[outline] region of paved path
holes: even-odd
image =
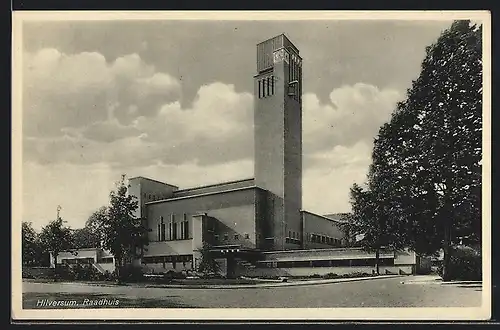
[[[300,308],[343,307],[479,307],[481,303],[481,288],[477,286],[467,287],[456,285],[428,285],[424,283],[408,285],[400,277],[373,280],[339,283],[319,284],[307,286],[293,286],[258,288],[224,289],[213,290],[191,289],[134,287],[124,286],[106,287],[74,284],[70,283],[43,283],[23,282],[23,292],[54,293],[55,300],[58,293],[71,293],[108,294],[110,299],[118,299],[122,297],[141,299],[157,299],[174,303],[183,307],[189,307],[222,308],[226,307],[251,308],[262,307],[266,308],[275,307]]]

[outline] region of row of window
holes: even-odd
[[[288,231],[288,237],[285,238],[285,242],[287,243],[296,244],[300,244],[301,240],[300,239],[300,235],[298,232],[292,231]]]
[[[153,201],[162,200],[168,198],[168,195],[164,194],[157,195],[155,194],[148,194],[144,193],[143,196],[146,201]]]
[[[263,98],[274,95],[275,89],[275,81],[274,76],[268,76],[268,77],[258,80],[258,96],[259,98]]]
[[[160,219],[160,222],[157,226],[157,240],[160,241],[183,240],[190,238],[189,232],[189,222],[185,213],[184,218],[182,222],[176,222],[173,213],[170,218],[170,222],[168,224],[168,233],[166,230],[167,225],[164,221],[163,215]],[[179,226],[180,228],[180,236],[179,233]]]
[[[333,246],[338,247],[342,246],[342,241],[339,239],[323,235],[314,234],[310,234],[308,237],[308,241],[314,243],[319,243]]]
[[[113,263],[113,257],[104,257],[106,258],[101,258],[99,261],[99,263],[104,263],[108,264]]]
[[[323,235],[313,234],[309,234],[311,235],[306,235],[307,239],[308,242],[325,244],[328,245],[339,247],[342,245],[342,241],[339,239]],[[298,232],[290,231],[288,233],[288,237],[286,237],[286,241],[287,243],[291,243],[300,244],[300,235]]]
[[[259,268],[294,268],[327,267],[351,267],[372,266],[376,265],[376,258],[369,258],[367,259],[355,259],[333,260],[324,260],[302,261],[271,261],[258,263],[257,266]],[[379,258],[379,266],[394,266],[394,258]]]
[[[301,93],[302,93],[300,81],[301,81],[302,73],[302,69],[297,62],[291,61],[291,62],[288,67],[289,71],[289,81],[294,81],[296,80],[300,82],[289,87],[293,88],[293,92],[291,96],[294,100],[299,101],[301,100]]]
[[[143,257],[142,259],[142,263],[145,264],[152,264],[177,263],[177,262],[181,263],[192,262],[193,260],[193,255],[171,255],[169,256],[157,256]]]
[[[222,240],[224,241],[228,241],[229,239],[229,235],[228,233],[224,233],[222,236]],[[215,234],[214,237],[215,241],[219,241],[220,240],[220,236],[219,234]],[[233,238],[234,240],[238,240],[240,239],[240,235],[238,234],[234,234]],[[250,239],[250,237],[248,233],[245,233],[243,237],[245,238],[243,239]]]

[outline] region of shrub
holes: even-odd
[[[328,279],[334,279],[339,277],[340,276],[334,273],[329,273],[325,275],[324,274],[323,278]]]
[[[187,275],[181,272],[176,272],[172,270],[170,270],[164,274],[164,277],[167,279],[184,279],[188,276]]]
[[[126,282],[138,282],[143,280],[144,276],[143,271],[141,267],[137,267],[129,264],[130,265],[123,266],[120,271],[120,280]]]
[[[480,251],[478,251],[472,248],[464,246],[456,246],[451,249],[451,252],[449,266],[449,275],[451,280],[482,280],[482,259]],[[443,277],[443,265],[441,264],[438,268],[438,274]]]
[[[322,276],[318,274],[314,274],[309,276],[311,277],[309,278],[321,278]]]

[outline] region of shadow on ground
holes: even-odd
[[[84,293],[23,293],[23,309],[80,309],[91,308],[95,309],[108,308],[187,308],[192,307],[172,300],[180,296],[164,296],[160,298],[132,298],[119,295]],[[53,306],[52,301],[61,302],[58,306]]]

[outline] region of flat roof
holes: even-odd
[[[180,187],[170,184],[157,180],[141,176],[134,176],[136,177],[129,178],[129,180],[136,179],[142,179],[158,183],[172,187],[177,188],[179,188]]]
[[[299,212],[307,213],[324,219],[330,221],[340,223],[347,223],[347,222],[342,220],[330,218],[323,215],[316,214],[306,210],[302,210]]]
[[[147,205],[160,203],[164,203],[174,201],[195,198],[207,196],[220,194],[239,191],[253,189],[262,189],[254,185],[252,186],[244,187],[232,189],[223,190],[219,191],[204,193],[193,195],[177,197],[169,198],[161,200],[148,202],[144,203]]]
[[[355,260],[372,259],[376,259],[375,254],[371,255],[359,256],[334,256],[336,255],[329,256],[325,256],[303,257],[298,257],[291,259],[271,259],[267,260],[257,261],[257,263],[282,262],[301,261],[311,261],[334,260]],[[395,258],[394,254],[380,254],[379,258]]]
[[[203,189],[212,187],[221,186],[242,182],[248,181],[255,180],[254,178],[245,178],[247,179],[242,179],[224,182],[211,184],[201,186],[197,186],[188,188],[185,188],[175,191],[175,193],[188,191],[195,190]]]
[[[294,49],[297,54],[298,55],[299,55],[299,51],[298,49],[292,41],[287,36],[285,33],[281,33],[281,34],[276,35],[261,42],[257,43],[257,45],[259,45],[267,42],[280,36],[283,36],[291,45]]]

